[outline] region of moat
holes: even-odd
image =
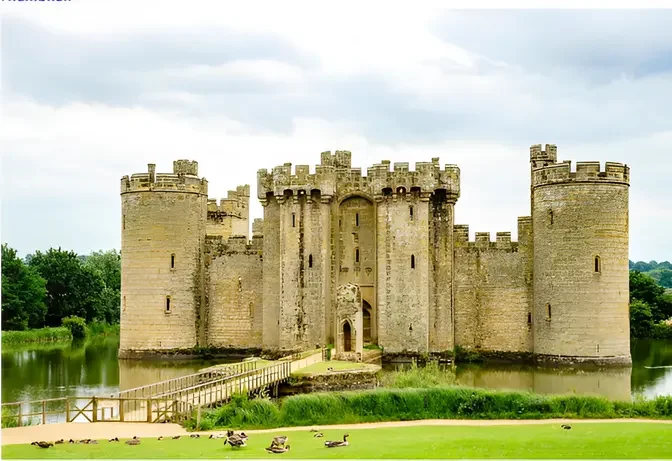
[[[114,337],[96,340],[79,345],[49,345],[14,347],[2,347],[2,402],[72,396],[103,395],[195,372],[201,368],[226,361],[220,359],[214,360],[131,361],[118,359],[119,338]],[[565,369],[540,368],[518,365],[462,364],[456,367],[457,384],[479,387],[519,390],[550,394],[567,393],[602,395],[614,399],[626,399],[632,396],[652,397],[658,395],[672,395],[672,340],[639,340],[632,343],[633,368],[620,368],[592,371]],[[383,370],[393,367],[386,365]]]

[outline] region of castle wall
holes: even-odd
[[[605,359],[630,363],[629,324],[628,211],[628,167],[608,162],[603,172],[598,162],[577,163],[576,172],[571,172],[569,161],[532,170],[532,204],[535,258],[534,263],[535,353],[543,355]],[[534,146],[531,154],[534,160],[535,152]]]
[[[207,192],[207,182],[197,177],[196,162],[176,161],[173,174],[156,174],[154,165],[149,165],[149,172],[122,178],[121,185],[122,218],[121,277],[120,356],[132,350],[190,348],[198,344],[203,295],[203,254]]]
[[[249,185],[237,186],[236,191],[228,191],[227,198],[222,198],[218,204],[216,199],[208,199],[207,212],[206,231],[206,235],[219,236],[227,240],[231,235],[249,237],[249,202],[250,190]]]
[[[377,298],[378,306],[378,335],[379,343],[387,352],[394,353],[407,351],[428,352],[429,292],[430,277],[429,238],[429,203],[421,200],[419,196],[410,194],[395,194],[395,197],[386,197],[377,204],[377,222],[378,236],[377,244],[378,266]],[[414,208],[412,221],[410,215],[410,206]]]
[[[258,289],[263,285],[263,260],[262,256],[263,238],[255,236],[250,244],[245,237],[233,237],[224,242],[222,238],[210,239],[206,249],[207,297],[207,345],[217,347],[250,348],[262,345],[263,321],[263,290]]]
[[[307,347],[314,347],[318,344],[326,345],[325,328],[325,315],[330,295],[329,287],[330,257],[328,252],[330,233],[330,205],[323,202],[317,190],[309,197],[304,198],[303,211],[305,223],[302,227],[303,238],[300,242],[303,246],[303,256],[300,269],[303,280],[303,291],[302,289],[304,323],[309,326],[304,332],[303,343]]]
[[[268,348],[279,348],[279,322],[281,283],[280,258],[280,205],[273,195],[269,194],[268,198],[261,202],[264,206],[263,231],[263,292],[263,347]]]
[[[531,282],[530,263],[532,255],[529,240],[528,220],[524,218],[519,221],[520,242],[511,242],[510,232],[497,233],[497,242],[490,242],[490,233],[477,232],[475,241],[468,242],[468,226],[463,225],[455,226],[455,281],[456,285],[455,306],[455,327],[456,345],[467,348],[474,348],[484,351],[519,352],[531,352],[533,347]]]
[[[454,269],[453,258],[453,239],[454,203],[449,200],[444,191],[435,191],[430,200],[431,219],[429,220],[430,256],[430,271],[431,275],[429,291],[429,333],[429,346],[431,352],[442,352],[454,349],[453,338],[453,273]]]

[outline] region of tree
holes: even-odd
[[[636,300],[630,303],[630,321],[631,337],[636,338],[645,338],[649,337],[654,325],[651,307],[646,303],[640,300]]]
[[[100,275],[90,268],[83,265],[75,252],[52,248],[45,253],[37,251],[30,260],[30,264],[47,282],[47,312],[45,322],[47,326],[60,326],[62,318],[70,316],[76,316],[84,318],[88,322],[101,318],[101,296],[105,286],[104,282]]]
[[[39,328],[43,326],[47,308],[45,303],[46,295],[46,281],[33,270],[25,265],[21,259],[16,256],[16,251],[6,244],[2,244],[1,256],[2,260],[1,268],[2,274],[2,330],[24,330],[28,328]]]
[[[106,252],[101,251],[97,252],[93,252],[85,258],[84,265],[100,276],[104,282],[105,286],[101,295],[101,319],[110,324],[115,324],[119,322],[120,316],[120,307],[121,269],[120,254],[115,250],[110,250]]]
[[[668,288],[672,288],[672,270],[668,269],[660,269],[660,275],[658,281],[659,284],[663,287]]]

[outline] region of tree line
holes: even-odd
[[[630,326],[632,338],[649,338],[672,339],[672,293],[667,290],[648,274],[637,270],[630,270]]]
[[[659,285],[666,288],[672,288],[672,264],[668,261],[659,262],[655,261],[646,262],[642,261],[634,262],[629,260],[629,266],[631,271],[636,271],[644,273],[648,275],[658,282]]]
[[[74,316],[84,318],[87,323],[98,322],[110,324],[119,324],[120,310],[120,293],[121,275],[120,254],[115,250],[93,252],[86,256],[70,251],[52,248],[45,252],[38,251],[23,259],[19,258],[16,251],[4,243],[2,247],[2,330],[22,330],[61,326],[64,318]]]

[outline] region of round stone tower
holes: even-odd
[[[120,357],[142,356],[152,351],[194,347],[199,343],[203,301],[203,257],[207,211],[207,181],[198,177],[198,166],[196,161],[178,160],[173,163],[173,173],[155,173],[155,165],[150,164],[147,173],[124,176],[121,181],[122,223],[121,268],[121,308]]]
[[[557,146],[547,144],[544,152],[539,144],[531,147],[531,199],[533,234],[534,352],[540,361],[587,362],[602,364],[630,364],[629,299],[629,233],[628,228],[629,168],[624,164],[607,162],[602,172],[599,162],[577,162],[576,171],[572,172],[569,160],[557,163]]]

